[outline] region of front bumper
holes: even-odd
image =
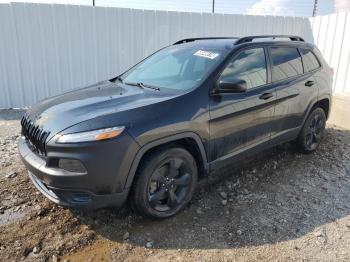
[[[29,176],[37,189],[46,197],[50,200],[57,204],[68,207],[86,208],[91,209],[96,209],[106,207],[118,207],[122,206],[125,202],[127,198],[128,194],[128,190],[123,191],[125,192],[103,195],[97,195],[93,193],[85,191],[60,189],[48,186],[45,184],[32,173],[28,171]]]
[[[130,167],[133,159],[130,157],[137,148],[136,143],[126,133],[123,137],[113,140],[97,143],[88,143],[64,145],[48,145],[47,157],[42,157],[32,151],[26,139],[21,137],[18,143],[18,147],[22,160],[29,172],[29,176],[38,190],[53,202],[67,207],[100,208],[109,206],[118,207],[123,205],[127,198],[129,190],[125,185]],[[60,168],[51,166],[53,160],[62,158],[75,159],[80,161],[88,171],[82,174],[66,171]]]

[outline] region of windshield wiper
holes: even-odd
[[[151,89],[155,90],[160,91],[160,88],[158,87],[153,86],[145,84],[141,82],[136,83],[130,82],[126,82],[123,84],[134,86],[136,86],[144,89],[145,88]]]

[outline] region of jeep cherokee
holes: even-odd
[[[184,39],[153,54],[115,78],[44,100],[28,109],[21,121],[22,133],[19,143],[19,151],[34,184],[47,198],[61,205],[73,207],[99,208],[109,206],[120,206],[128,199],[136,211],[148,217],[163,218],[176,214],[189,202],[199,179],[234,161],[278,144],[293,141],[302,152],[309,153],[315,151],[320,142],[330,110],[331,101],[332,71],[314,45],[305,42],[300,36],[248,36],[240,38],[198,38]]]

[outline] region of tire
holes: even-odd
[[[154,152],[147,156],[142,162],[135,179],[131,194],[131,203],[134,210],[143,216],[151,218],[166,218],[175,215],[185,207],[191,199],[197,184],[198,175],[198,171],[196,162],[192,155],[185,149],[176,147],[166,148]]]
[[[304,124],[304,125],[297,139],[297,145],[300,151],[307,154],[315,151],[318,147],[323,136],[325,128],[326,120],[326,114],[322,108],[315,108],[308,117]]]

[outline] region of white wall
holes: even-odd
[[[350,12],[343,12],[325,16],[319,16],[314,18],[310,18],[315,43],[322,53],[327,61],[334,70],[335,74],[334,75],[333,90],[337,93],[350,93],[350,17]]]
[[[0,5],[0,108],[28,106],[46,97],[112,77],[122,72],[141,59],[158,49],[185,37],[222,36],[238,36],[260,34],[290,34],[299,35],[312,42],[311,26],[308,19],[300,18],[261,16],[230,15],[203,13],[189,13],[158,11],[149,11],[115,8],[83,6],[14,3]]]

